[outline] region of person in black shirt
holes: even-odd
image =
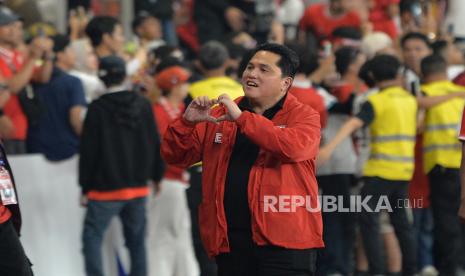
[[[151,181],[158,184],[163,174],[163,163],[160,156],[160,141],[150,102],[139,94],[128,90],[122,85],[126,77],[125,63],[121,58],[111,55],[100,60],[99,71],[99,76],[108,88],[107,93],[91,103],[87,113],[81,138],[79,168],[79,181],[82,191],[82,204],[87,207],[84,223],[83,236],[83,249],[86,272],[88,276],[103,276],[101,249],[103,236],[113,217],[120,216],[123,227],[125,242],[130,255],[131,265],[131,275],[147,275],[147,269],[145,243],[146,225],[146,199],[150,192],[147,184]]]

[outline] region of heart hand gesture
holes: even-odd
[[[211,107],[217,103],[217,99],[210,100],[207,96],[203,96],[197,98],[190,103],[185,112],[183,116],[184,119],[190,122],[195,123],[206,121],[217,123],[216,118],[210,115]]]

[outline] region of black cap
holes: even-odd
[[[67,35],[57,34],[53,36],[52,35],[53,45],[53,52],[56,53],[63,52],[70,44],[70,40]]]
[[[121,58],[115,55],[112,55],[101,58],[99,61],[99,65],[98,76],[107,86],[112,85],[119,84],[120,81],[125,79],[126,75],[126,66],[125,61]]]
[[[10,24],[19,20],[20,20],[20,17],[12,11],[12,10],[5,6],[0,6],[0,26],[2,26]]]

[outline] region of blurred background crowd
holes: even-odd
[[[369,60],[380,54],[392,55],[401,61],[405,89],[418,97],[424,96],[423,86],[428,80],[422,72],[422,60],[431,55],[439,58],[438,64],[446,64],[446,80],[460,86],[465,85],[465,1],[455,0],[181,0],[136,1],[98,0],[60,2],[44,0],[4,0],[0,9],[0,133],[8,154],[40,153],[53,162],[65,160],[79,153],[79,144],[88,105],[107,92],[99,67],[99,59],[113,54],[123,58],[127,64],[125,87],[145,97],[151,102],[159,133],[163,134],[169,122],[179,117],[188,102],[199,96],[217,97],[224,92],[234,97],[242,96],[241,74],[245,66],[240,60],[250,49],[265,42],[274,42],[287,45],[299,54],[300,64],[291,92],[320,113],[323,142],[331,138],[351,115],[356,114],[374,87],[361,68]],[[409,188],[412,207],[411,221],[415,230],[418,259],[417,272],[426,275],[465,275],[465,229],[450,236],[446,230],[450,221],[441,221],[446,227],[436,228],[429,204],[430,191],[427,178],[421,167],[421,113],[419,123],[417,170]],[[348,275],[355,272],[364,275],[369,269],[357,228],[357,217],[350,214],[324,215],[326,249],[322,254],[319,268],[321,275]],[[365,132],[361,131],[341,146],[328,163],[318,168],[319,181],[328,183],[327,176],[338,176],[339,190],[335,191],[326,184],[321,187],[324,193],[335,194],[356,193],[367,139]],[[203,275],[215,275],[214,263],[206,257],[199,239],[196,209],[201,199],[198,170],[180,171],[169,167],[164,178],[174,178],[192,186],[187,191],[187,207],[191,212],[192,234],[196,260]],[[386,270],[392,274],[399,274],[402,266],[401,248],[388,216],[383,216],[381,231]],[[465,99],[465,87],[462,92],[459,87],[456,97]],[[450,251],[453,256],[444,256],[439,252]]]

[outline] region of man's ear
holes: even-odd
[[[283,83],[282,87],[284,91],[288,91],[290,88],[292,84],[293,80],[293,78],[289,77],[287,77],[283,79]]]

